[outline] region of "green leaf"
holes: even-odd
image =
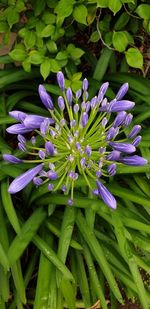
[[[97,42],[98,42],[100,38],[99,35],[100,34],[96,31],[95,31],[91,34],[90,38],[90,42],[94,42],[92,43]]]
[[[24,61],[27,56],[27,55],[26,51],[22,49],[17,48],[15,49],[9,53],[10,57],[15,61]]]
[[[121,52],[125,51],[126,48],[128,44],[128,39],[126,35],[125,31],[121,31],[115,32],[114,30],[113,34],[113,38],[112,39],[114,48],[118,51]]]
[[[118,31],[119,30],[120,30],[126,26],[130,18],[130,16],[125,12],[123,12],[119,17],[115,24],[114,29]]]
[[[70,53],[71,58],[75,60],[80,58],[84,53],[84,51],[82,49],[78,48],[74,48],[71,53],[71,55]]]
[[[75,1],[73,0],[60,0],[58,4],[55,9],[55,14],[56,12],[59,16],[60,17],[65,17],[63,18],[70,16],[73,10],[73,5]]]
[[[87,25],[87,19],[86,21],[87,17],[88,12],[87,9],[85,5],[78,5],[78,7],[77,5],[73,11],[73,16],[76,21],[82,24],[83,24]]]
[[[50,53],[56,53],[57,51],[57,46],[55,42],[51,40],[49,40],[46,42],[46,46]]]
[[[34,15],[37,16],[38,16],[44,11],[46,3],[45,0],[41,0],[39,1],[35,1],[36,3],[34,11]]]
[[[24,39],[24,42],[27,49],[29,49],[33,48],[36,42],[36,35],[34,31],[26,31]]]
[[[51,67],[51,63],[49,59],[45,59],[44,61],[40,66],[40,72],[44,79],[45,80],[48,76],[50,73]]]
[[[141,18],[150,20],[150,5],[146,4],[142,4],[138,6],[136,10],[136,12]]]
[[[138,68],[142,69],[143,65],[143,57],[141,53],[138,49],[134,48],[130,48],[126,51],[128,52],[125,52],[126,62],[127,60],[128,65],[132,66],[130,67]]]
[[[45,24],[54,24],[56,20],[56,16],[48,11],[44,12],[44,13],[42,17],[42,21],[43,20]]]
[[[122,5],[121,1],[119,0],[109,0],[109,5],[108,3],[109,8],[114,14],[114,15],[121,9]]]
[[[80,80],[82,76],[82,72],[78,72],[74,74],[73,73],[72,80],[73,81],[79,81]]]
[[[56,55],[56,59],[59,60],[64,60],[68,59],[68,53],[65,51],[61,51],[57,53],[59,54]]]
[[[0,33],[4,33],[8,31],[8,26],[7,22],[2,22],[4,21],[0,22]]]
[[[110,0],[97,0],[97,7],[105,8],[108,7],[109,1]]]
[[[14,24],[18,23],[19,19],[19,14],[15,8],[16,7],[12,6],[10,7],[9,7],[7,11],[7,15],[5,16],[7,16],[7,20],[10,27],[11,28]]]
[[[27,72],[31,72],[31,64],[29,58],[30,57],[26,58],[22,63],[22,66],[25,71]]]
[[[41,55],[41,53],[37,51],[31,51],[29,55],[30,59],[30,62],[33,64],[38,65],[42,63],[43,61],[43,55]]]
[[[49,37],[53,34],[55,30],[55,26],[53,25],[48,25],[42,30],[41,37]]]
[[[51,70],[52,72],[57,73],[60,69],[60,67],[57,61],[58,60],[52,59],[50,59]]]
[[[23,12],[21,11],[25,10],[25,5],[24,0],[17,0],[16,5],[16,10],[19,12]]]

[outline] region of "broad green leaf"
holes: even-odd
[[[35,5],[34,14],[36,16],[38,16],[44,11],[46,3],[45,0],[41,0],[39,1],[35,1]]]
[[[31,64],[29,60],[29,57],[27,58],[22,62],[22,66],[26,73],[27,72],[31,72]]]
[[[56,53],[57,51],[57,46],[55,42],[51,40],[49,40],[46,42],[46,46],[50,53]]]
[[[21,49],[17,49],[19,48],[15,49],[9,53],[10,57],[15,61],[24,61],[27,56],[27,54],[25,50]]]
[[[116,22],[114,28],[114,29],[118,31],[119,30],[123,29],[127,24],[130,18],[129,14],[128,14],[125,12],[123,12],[119,17]]]
[[[141,53],[138,49],[134,48],[130,48],[126,51],[128,52],[125,52],[126,62],[127,60],[128,65],[132,66],[130,67],[138,68],[142,69],[143,65],[143,57]]]
[[[42,21],[43,20],[45,24],[54,24],[56,20],[56,16],[48,11],[44,12],[44,13],[42,17]]]
[[[108,7],[109,3],[109,0],[97,0],[97,7],[105,8]]]
[[[128,39],[126,35],[125,31],[121,31],[115,32],[114,30],[112,39],[113,41],[113,45],[116,50],[120,52],[126,51],[125,50],[128,44]]]
[[[41,35],[41,37],[49,37],[53,34],[55,30],[55,26],[53,25],[48,25],[42,30]]]
[[[150,20],[150,5],[148,4],[142,4],[138,6],[136,10],[136,12],[141,18]]]
[[[119,0],[109,0],[109,1],[108,5],[110,10],[114,13],[114,15],[121,9],[122,5],[121,1]]]
[[[0,22],[0,33],[4,33],[7,32],[8,28],[8,26],[7,22],[2,22],[4,21]]]
[[[76,21],[82,24],[83,24],[87,25],[87,21],[86,20],[88,12],[86,6],[84,5],[78,5],[78,7],[77,5],[73,11],[73,16]]]
[[[78,72],[74,74],[73,73],[72,80],[73,81],[79,81],[80,80],[82,76],[82,72]]]
[[[41,55],[41,53],[37,51],[32,51],[29,53],[30,61],[31,63],[37,65],[41,64],[43,61],[43,55]]]
[[[44,79],[45,80],[48,76],[50,73],[51,68],[51,64],[49,59],[45,59],[44,61],[40,66],[40,72]]]
[[[28,30],[24,27],[25,28],[21,28],[18,32],[18,35],[22,38],[24,38],[26,34],[26,33]]]
[[[24,39],[24,42],[27,49],[29,49],[33,48],[36,42],[36,35],[34,31],[26,31]]]
[[[57,60],[53,59],[50,59],[51,70],[52,72],[57,73],[60,69],[59,62],[58,64]]]
[[[90,39],[90,41],[93,42],[98,42],[100,38],[99,35],[100,34],[96,31],[95,31],[91,34]]]
[[[82,49],[78,48],[74,48],[71,53],[71,55],[70,53],[71,58],[75,60],[80,58],[84,53],[84,51]]]
[[[55,14],[56,12],[59,16],[60,17],[65,17],[63,18],[70,16],[73,10],[73,8],[74,0],[60,0],[58,4],[55,9]]]
[[[64,60],[68,59],[68,55],[67,51],[62,51],[58,52],[58,53],[56,57],[57,60]]]
[[[15,8],[14,6],[10,6],[7,10],[7,15],[6,15],[8,23],[10,27],[10,28],[15,24],[19,22],[19,14]]]
[[[23,12],[21,11],[25,10],[25,3],[24,2],[26,1],[22,0],[17,0],[16,3],[16,10],[19,12]]]

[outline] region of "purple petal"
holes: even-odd
[[[77,101],[81,96],[82,92],[80,88],[78,91],[77,89],[76,96]]]
[[[79,109],[79,104],[75,104],[73,107],[73,108],[75,114],[78,113]]]
[[[106,158],[107,160],[112,161],[117,161],[120,157],[120,152],[116,150],[114,150],[108,154]]]
[[[15,124],[11,126],[6,129],[7,132],[11,134],[22,134],[27,133],[32,131],[32,129],[30,128],[25,127],[25,125],[23,124]]]
[[[59,96],[58,99],[58,105],[61,111],[62,109],[62,112],[65,108],[64,98],[61,96]]]
[[[55,172],[51,170],[47,172],[48,178],[51,180],[56,180],[58,178],[58,174]]]
[[[43,164],[41,164],[37,166],[31,169],[30,169],[26,172],[16,178],[10,185],[8,191],[9,193],[14,194],[17,192],[18,192],[24,188],[36,175],[40,172],[43,166]]]
[[[147,164],[148,162],[146,159],[140,156],[136,155],[132,156],[126,157],[120,159],[119,162],[126,164],[124,165],[137,166],[142,166]]]
[[[97,105],[98,101],[97,96],[96,96],[92,98],[90,105],[91,109],[94,109]]]
[[[139,145],[142,139],[142,136],[138,136],[133,140],[132,145],[134,145],[136,147]]]
[[[96,182],[98,189],[99,193],[105,204],[109,206],[110,208],[115,209],[116,209],[117,205],[116,206],[116,201],[114,197],[108,190],[100,181],[96,181]]]
[[[3,159],[6,161],[16,164],[23,162],[24,161],[10,154],[3,154]]]
[[[9,115],[13,118],[19,120],[17,121],[22,121],[26,118],[27,114],[23,112],[15,110],[16,111],[13,111],[9,112]]]
[[[73,200],[72,199],[68,199],[67,204],[70,206],[74,205],[73,204]]]
[[[64,75],[60,70],[57,74],[57,81],[59,86],[62,91],[64,91],[65,87],[65,82]]]
[[[119,90],[116,96],[116,100],[121,100],[125,95],[128,91],[129,85],[128,83],[124,83]]]
[[[83,91],[87,91],[88,87],[88,80],[85,78],[82,83],[82,87]]]
[[[18,147],[21,151],[26,152],[27,148],[26,150],[26,147],[24,143],[20,143],[19,141],[18,146]]]
[[[39,93],[40,98],[42,102],[47,109],[53,110],[54,108],[54,106],[52,100],[50,96],[46,91],[46,90],[43,85],[39,85],[38,91]]]
[[[85,112],[83,112],[81,119],[81,123],[82,127],[85,127],[88,121],[88,114]]]
[[[99,91],[98,94],[98,101],[100,104],[103,99],[106,92],[108,88],[109,84],[108,82],[105,83],[101,85],[103,86],[101,86]]]
[[[109,176],[114,176],[116,173],[116,165],[117,164],[113,163],[109,165],[107,169],[109,174],[111,175]]]
[[[113,126],[116,127],[120,126],[123,122],[127,114],[125,111],[121,111],[123,112],[119,112],[114,121]]]
[[[46,154],[45,153],[44,151],[40,149],[38,153],[39,157],[39,158],[43,160],[44,159]]]
[[[92,153],[92,150],[90,146],[88,144],[85,148],[85,152],[88,157],[90,157]]]
[[[40,131],[42,136],[45,136],[48,130],[50,123],[50,119],[49,118],[45,118],[43,122],[41,122],[40,127]]]
[[[17,138],[20,143],[24,143],[25,144],[26,143],[26,139],[23,135],[19,134],[18,134]]]
[[[111,104],[110,107],[110,111],[113,112],[118,112],[125,111],[131,109],[135,106],[135,103],[131,101],[124,100],[118,101],[114,100],[113,104],[109,103]]]
[[[48,183],[48,189],[51,193],[53,191],[54,187],[54,185],[50,183],[49,185]]]
[[[52,142],[49,141],[45,143],[45,148],[48,153],[52,156],[54,156],[54,146]]]
[[[136,136],[140,131],[141,130],[141,126],[139,125],[135,125],[132,129],[128,136],[128,138],[132,138]]]
[[[66,91],[66,97],[69,105],[73,104],[72,103],[72,91],[70,87],[68,87]]]
[[[106,138],[107,141],[110,140],[116,136],[119,132],[119,128],[117,126],[116,128],[112,127],[107,131]]]
[[[33,179],[33,183],[37,186],[40,186],[43,182],[43,180],[42,179],[38,177],[34,177]]]
[[[125,118],[123,124],[125,127],[128,127],[130,124],[132,120],[133,116],[130,112]]]
[[[109,142],[109,145],[114,149],[121,152],[128,153],[132,153],[136,151],[136,149],[132,144],[126,143],[113,142]]]
[[[46,118],[42,116],[36,115],[29,115],[25,118],[24,123],[24,124],[26,128],[33,129],[40,128],[41,123],[46,119],[49,119],[51,125],[52,123],[53,125],[54,121],[52,118]]]

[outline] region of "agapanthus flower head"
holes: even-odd
[[[122,99],[128,89],[128,84],[126,83],[120,88],[115,98],[109,102],[104,96],[107,90],[109,84],[107,82],[101,85],[98,94],[88,101],[88,80],[84,78],[81,89],[79,89],[74,96],[71,87],[65,88],[65,80],[62,72],[57,72],[57,81],[62,94],[58,97],[56,107],[54,106],[51,98],[42,85],[39,86],[39,94],[42,101],[46,108],[48,108],[50,115],[48,118],[38,115],[28,115],[20,111],[13,111],[9,114],[20,123],[10,126],[7,130],[9,133],[18,135],[19,149],[25,153],[28,160],[19,159],[9,154],[3,155],[4,160],[14,163],[27,162],[35,162],[36,166],[15,179],[11,184],[8,191],[12,194],[22,190],[31,180],[37,187],[47,183],[47,190],[50,192],[59,190],[68,196],[68,205],[73,205],[74,190],[79,177],[82,176],[85,180],[86,184],[94,195],[101,198],[110,208],[115,209],[117,204],[114,196],[108,190],[104,183],[108,177],[114,176],[117,171],[117,165],[126,165],[139,166],[147,164],[147,160],[135,154],[136,148],[139,144],[141,140],[141,136],[136,136],[142,128],[138,125],[133,126],[128,136],[124,132],[125,128],[130,125],[133,117],[128,111],[134,107],[135,103],[128,100]],[[32,131],[34,135],[28,141],[23,135]],[[40,135],[41,145],[37,144],[37,135]]]

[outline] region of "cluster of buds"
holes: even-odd
[[[122,164],[136,166],[145,165],[148,161],[144,158],[134,154],[141,140],[141,136],[138,135],[141,129],[141,125],[134,125],[127,137],[125,134],[125,128],[129,126],[132,120],[132,114],[126,112],[133,108],[135,103],[131,101],[122,99],[128,90],[128,83],[123,84],[116,96],[112,101],[108,102],[105,94],[109,86],[108,82],[102,84],[97,95],[88,101],[88,80],[85,78],[80,89],[74,95],[70,87],[65,90],[65,80],[62,72],[57,72],[57,81],[62,93],[58,98],[56,106],[54,106],[53,102],[43,85],[39,85],[39,95],[43,104],[48,110],[50,114],[49,118],[37,115],[29,115],[20,111],[14,111],[10,112],[11,117],[15,118],[19,123],[11,126],[6,131],[12,134],[17,134],[19,149],[27,154],[30,159],[26,160],[19,159],[12,155],[8,154],[3,155],[4,160],[14,163],[26,162],[38,164],[35,167],[30,169],[20,176],[15,179],[10,185],[8,191],[13,194],[21,190],[31,181],[37,186],[47,183],[48,190],[55,192],[61,189],[68,197],[68,205],[72,205],[75,185],[76,181],[81,174],[84,178],[87,185],[94,195],[99,196],[112,209],[116,209],[116,200],[104,185],[104,179],[115,175],[117,166]],[[24,138],[24,134],[35,131],[30,140]],[[41,144],[37,143],[37,136],[40,135]]]

